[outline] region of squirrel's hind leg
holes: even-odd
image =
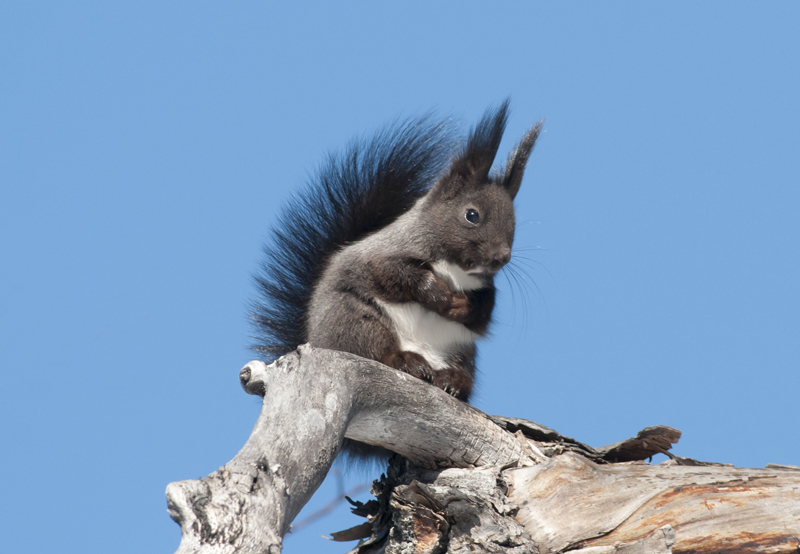
[[[444,369],[433,369],[424,357],[414,352],[408,351],[390,351],[381,359],[382,363],[428,382],[457,398],[464,401],[468,399],[474,384],[473,370],[462,362],[466,360],[459,360]]]
[[[474,382],[474,377],[462,367],[458,366],[450,366],[444,369],[436,371],[432,384],[450,394],[460,400],[467,401],[471,393]]]
[[[424,357],[414,352],[406,351],[393,350],[384,355],[380,361],[385,365],[401,371],[418,378],[426,381],[432,384],[436,371],[430,365]]]

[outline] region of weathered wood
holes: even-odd
[[[337,455],[350,414],[350,396],[347,385],[332,371],[319,371],[314,376],[299,363],[300,354],[294,354],[269,366],[259,362],[250,362],[240,373],[241,385],[251,394],[266,394],[262,410],[248,441],[236,457],[218,471],[200,480],[171,483],[166,491],[170,516],[181,525],[182,539],[178,553],[280,553],[282,539],[292,520],[319,486]]]
[[[265,396],[262,410],[248,441],[236,457],[218,471],[200,480],[171,483],[167,489],[169,513],[183,530],[179,552],[280,552],[281,541],[291,522],[323,480],[339,450],[344,437],[388,448],[426,467],[466,467],[513,464],[536,456],[522,439],[502,430],[480,411],[415,378],[374,362],[351,355],[304,346],[269,366],[259,362],[250,362],[239,375],[246,392]]]
[[[612,547],[616,544],[640,541],[657,529],[669,524],[675,531],[674,552],[797,552],[800,541],[800,471],[767,469],[744,469],[722,466],[687,467],[668,462],[659,465],[639,464],[599,465],[569,452],[534,467],[510,469],[502,474],[510,488],[509,501],[520,506],[517,519],[538,543],[540,554],[592,547]]]
[[[724,466],[681,466],[671,460],[658,465],[642,463],[596,464],[571,451],[534,466],[507,469],[493,468],[436,471],[417,468],[394,459],[387,478],[376,487],[378,501],[369,515],[374,534],[351,553],[416,552],[463,554],[470,552],[610,554],[748,552],[771,553],[797,553],[800,540],[800,471],[788,469],[741,469]]]
[[[430,470],[416,467],[401,458],[394,458],[386,475],[374,488],[377,498],[370,515],[374,535],[354,549],[351,554],[449,553],[458,554],[481,552],[520,554],[536,552],[536,546],[529,534],[513,517],[516,507],[508,501],[500,467],[465,469]]]
[[[800,471],[788,465],[755,470],[705,464],[677,457],[658,465],[619,461],[641,459],[669,449],[681,433],[669,427],[649,427],[631,439],[596,449],[532,422],[486,415],[419,380],[372,361],[337,352],[303,347],[271,365],[251,361],[239,374],[247,392],[264,396],[263,407],[249,440],[232,461],[202,480],[174,482],[167,487],[169,513],[183,528],[179,553],[278,553],[290,523],[323,480],[345,437],[391,449],[403,456],[394,458],[384,481],[375,484],[378,500],[357,506],[356,512],[369,518],[368,524],[335,536],[341,538],[371,536],[353,551],[361,554],[421,552],[459,554],[470,552],[624,554],[683,552],[797,553],[800,534]]]

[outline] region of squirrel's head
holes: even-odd
[[[528,159],[542,126],[542,121],[533,126],[509,155],[506,165],[498,171],[491,171],[506,124],[508,112],[508,100],[497,109],[487,111],[469,136],[466,146],[452,162],[449,168],[426,195],[423,201],[424,221],[441,247],[439,256],[449,262],[456,264],[469,274],[482,277],[493,275],[510,260],[515,227],[513,200],[519,189]]]

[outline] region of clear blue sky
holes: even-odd
[[[501,155],[537,118],[548,118],[518,198],[517,262],[535,284],[529,291],[500,279],[500,304],[492,338],[482,346],[476,406],[487,412],[529,418],[596,446],[627,438],[649,424],[669,424],[685,432],[676,454],[755,468],[772,463],[800,464],[798,400],[800,364],[800,2],[445,3],[295,2],[279,7],[263,2],[24,2],[4,2],[0,10],[0,427],[3,501],[0,505],[1,552],[171,552],[179,545],[179,528],[167,516],[163,490],[169,481],[206,476],[233,457],[249,434],[261,405],[238,387],[238,369],[251,358],[246,313],[261,247],[281,205],[330,151],[400,114],[413,115],[435,108],[471,126],[486,107],[510,95],[514,108]],[[286,541],[286,552],[346,552],[347,545],[326,543],[317,535],[360,523],[344,509]],[[328,482],[311,503],[318,508],[336,492]],[[367,479],[351,472],[346,488]]]

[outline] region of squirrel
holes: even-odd
[[[370,140],[355,140],[341,156],[330,156],[307,188],[288,205],[275,226],[273,242],[265,247],[266,259],[256,280],[262,298],[252,307],[259,343],[253,348],[271,361],[307,342],[314,346],[348,352],[377,361],[430,383],[466,402],[474,386],[476,347],[474,341],[487,333],[495,301],[494,276],[510,259],[515,228],[514,203],[530,155],[542,127],[541,121],[533,126],[510,153],[503,169],[491,171],[507,123],[508,99],[495,109],[488,109],[464,141],[455,142],[446,121],[435,123],[430,116],[393,125]]]

